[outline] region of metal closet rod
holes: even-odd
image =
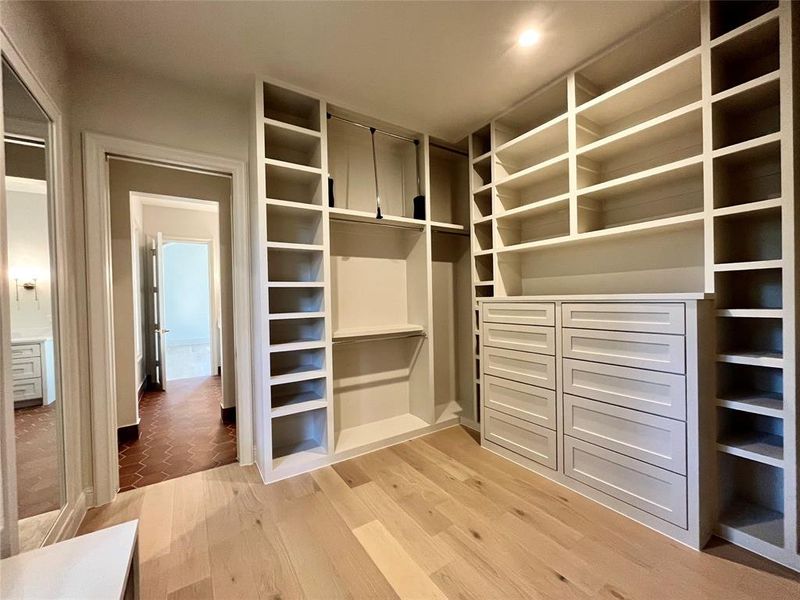
[[[411,138],[390,132],[371,126],[366,125],[331,113],[327,113],[327,119],[336,119],[358,127],[372,131],[373,130],[382,134],[418,145],[420,140],[413,138]]]
[[[11,134],[6,134],[4,137],[4,142],[7,143],[40,148],[45,148],[47,143],[43,140],[26,136],[22,136]]]
[[[403,333],[393,334],[389,333],[372,336],[340,340],[335,340],[331,343],[334,345],[349,344],[398,339],[405,339],[418,337],[427,338],[427,332],[421,331],[422,332]]]

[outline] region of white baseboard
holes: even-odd
[[[61,511],[54,525],[46,537],[44,541],[43,545],[47,545],[74,537],[90,505],[93,494],[92,488],[87,488],[82,491],[71,505],[69,504]]]

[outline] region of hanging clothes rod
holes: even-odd
[[[334,340],[332,345],[334,345],[369,342],[396,339],[402,339],[420,337],[424,338],[428,336],[424,330],[419,332],[388,334],[382,334],[373,336],[356,338],[339,340]]]
[[[45,141],[37,138],[9,134],[4,136],[4,142],[7,143],[25,146],[41,148],[45,148]]]
[[[329,113],[327,113],[327,119],[336,119],[358,127],[372,131],[374,129],[375,131],[388,136],[415,144],[419,144],[419,140],[390,132],[374,127],[363,124],[340,116]]]
[[[468,153],[461,150],[450,147],[438,143],[430,142],[430,146],[446,151],[466,157],[468,157]]]
[[[331,213],[329,217],[331,221],[362,224],[377,225],[384,227],[420,231],[424,229],[426,223],[422,222],[418,224],[401,225],[376,219],[372,220],[368,220],[359,218],[352,218],[345,216]]]

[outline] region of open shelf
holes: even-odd
[[[320,101],[302,94],[268,83],[263,83],[263,112],[265,117],[277,121],[290,124],[300,128],[307,129],[318,133],[321,127],[320,112]]]
[[[749,23],[766,15],[777,8],[779,4],[777,0],[750,0],[746,1],[736,0],[716,0],[710,6],[711,38],[715,39],[727,34],[736,34],[736,30],[742,28]]]
[[[743,84],[778,70],[780,65],[779,54],[779,23],[776,17],[742,34],[712,48],[712,93],[716,94]]]
[[[408,434],[428,426],[424,420],[412,414],[403,414],[359,425],[338,430],[335,440],[335,453],[341,453],[346,452],[379,442]]]
[[[567,103],[567,79],[562,79],[537,92],[495,120],[494,124],[496,137],[495,142],[498,148],[532,131],[549,122],[561,117],[566,121]]]
[[[473,226],[473,249],[477,252],[491,250],[493,246],[492,224],[490,220],[482,223],[475,223]]]
[[[566,156],[561,156],[524,170],[498,183],[496,187],[498,211],[501,212],[529,204],[569,193],[569,162]]]
[[[270,343],[271,347],[276,346],[288,346],[295,344],[315,343],[324,345],[325,337],[324,319],[312,318],[272,322],[269,325]]]
[[[473,162],[470,168],[470,184],[472,190],[477,190],[486,186],[492,183],[491,162],[491,156],[484,156],[484,157]]]
[[[269,287],[269,308],[271,315],[282,313],[296,314],[301,313],[324,313],[325,308],[323,282],[308,282],[316,287],[304,287],[304,283],[298,284],[291,282],[270,282]]]
[[[449,149],[442,144],[437,142],[435,146],[432,142],[429,146],[430,191],[430,217],[433,227],[443,228],[449,225],[465,233],[470,221],[470,198],[469,163],[468,156],[460,149]]]
[[[563,203],[553,203],[546,205],[550,210],[541,210],[533,213],[529,212],[526,218],[505,219],[497,221],[497,231],[501,244],[501,248],[561,237],[569,235],[569,213],[568,204]]]
[[[717,272],[715,276],[716,304],[719,309],[782,309],[782,285],[781,268],[775,265],[773,261],[762,263],[732,263],[728,265],[716,265]],[[742,265],[743,269],[719,271],[719,267],[728,267]],[[757,268],[763,264],[771,268]]]
[[[487,154],[491,152],[491,130],[490,125],[487,124],[471,135],[472,156],[474,160],[487,158]]]
[[[297,282],[320,282],[324,280],[323,255],[320,247],[307,247],[293,248],[282,247],[278,248],[268,248],[268,281]]]
[[[650,26],[629,37],[578,71],[576,78],[576,86],[577,102],[579,106],[659,66],[700,46],[700,8],[698,3],[692,3],[658,19]]]
[[[718,450],[738,457],[776,467],[782,467],[784,454],[783,441],[783,421],[770,416],[721,408],[717,408],[719,425]]]
[[[754,213],[745,213],[715,218],[714,224],[715,228],[714,243],[715,247],[714,258],[717,264],[780,260],[782,253],[782,234],[781,211],[779,207]]]
[[[593,133],[592,137],[596,139],[603,138],[700,100],[701,96],[701,62],[699,49],[695,49],[668,62],[582,105],[577,112],[579,129],[582,125]],[[579,146],[591,142],[578,139]]]
[[[479,282],[484,281],[490,281],[494,279],[493,264],[493,258],[491,254],[476,256],[474,258],[474,266],[473,281]]]
[[[472,204],[473,218],[474,220],[487,218],[491,217],[493,208],[492,205],[492,190],[491,188],[472,195]]]
[[[702,115],[699,103],[694,103],[585,146],[577,151],[579,164],[596,173],[594,183],[606,182],[629,175],[663,166],[698,155],[702,153]]]
[[[720,208],[745,204],[777,198],[781,197],[781,170],[780,142],[776,140],[765,144],[759,144],[741,151],[714,158],[714,208]]]
[[[382,219],[376,219],[376,212],[370,212],[339,208],[330,208],[329,213],[331,221],[385,225],[389,224],[393,226],[402,227],[414,230],[420,230],[424,228],[425,222],[411,218],[394,216],[384,213]]]
[[[783,371],[779,369],[764,367],[724,363],[717,363],[717,404],[726,408],[777,418],[783,418]]]
[[[323,378],[271,386],[271,414],[272,418],[310,411],[326,407],[327,403],[326,396],[326,382]]]
[[[300,168],[288,163],[268,160],[265,165],[266,194],[268,198],[290,202],[321,205],[322,201],[322,178],[320,172],[309,168]]]
[[[321,139],[319,133],[288,126],[278,122],[266,119],[264,125],[264,138],[265,154],[264,158],[318,169],[321,168]]]
[[[321,245],[323,240],[322,221],[322,211],[310,211],[282,205],[273,205],[268,203],[266,207],[267,240],[271,242],[283,242],[301,244]]]
[[[778,80],[773,78],[760,85],[748,89],[738,94],[728,96],[714,103],[712,108],[713,114],[713,149],[718,149],[731,146],[780,131],[780,85]]]
[[[776,548],[782,548],[784,536],[784,516],[782,512],[776,511],[746,500],[733,499],[724,509],[719,519],[719,533],[726,539],[734,539],[738,544],[742,542],[741,535],[758,540]]]
[[[505,144],[497,149],[495,153],[495,162],[498,181],[502,179],[527,168],[564,154],[568,151],[568,120],[566,115],[561,115],[554,120],[546,123]]]
[[[322,459],[327,456],[327,444],[326,440],[327,428],[327,408],[319,408],[314,410],[289,414],[273,418],[271,422],[272,429],[273,459],[273,470],[278,471],[284,469],[289,470],[301,467],[309,462]]]
[[[325,358],[324,349],[319,349],[287,352],[283,352],[272,355],[270,362],[270,375],[272,384],[287,383],[317,378],[325,375]]]

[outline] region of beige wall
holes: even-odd
[[[117,426],[121,427],[138,423],[137,394],[134,315],[134,296],[132,270],[131,209],[130,192],[138,192],[215,201],[220,204],[219,220],[222,237],[220,241],[222,303],[222,313],[229,317],[223,325],[223,362],[233,365],[233,341],[227,339],[233,333],[232,306],[232,279],[230,271],[223,266],[231,264],[230,232],[231,228],[230,205],[231,184],[230,179],[125,161],[111,160],[109,166],[111,219],[113,294],[117,405]],[[227,398],[235,398],[235,379],[230,371],[224,379],[223,395]]]

